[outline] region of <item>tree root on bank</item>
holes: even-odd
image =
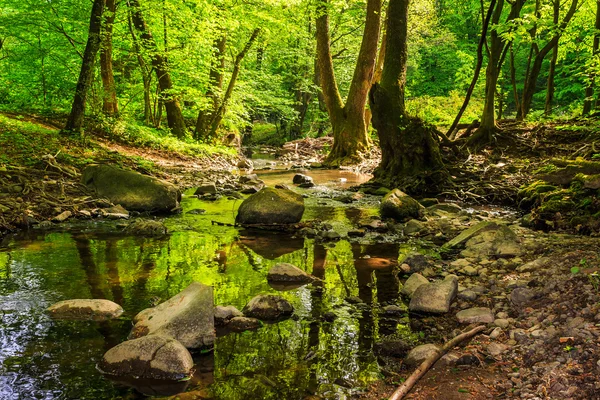
[[[426,374],[431,367],[444,355],[462,342],[471,338],[486,329],[485,325],[481,325],[457,336],[445,344],[442,349],[434,353],[421,364],[401,386],[397,388],[389,399],[390,400],[400,400],[404,398],[418,381],[422,377]]]

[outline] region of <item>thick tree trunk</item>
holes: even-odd
[[[594,103],[594,87],[596,78],[595,74],[591,74],[589,78],[589,83],[586,89],[585,93],[585,97],[583,111],[583,115],[588,115],[591,111],[593,107]],[[592,56],[595,57],[599,53],[600,49],[600,0],[596,0],[597,7],[596,12],[595,28],[596,32],[594,36]],[[599,96],[595,106],[597,109],[600,105],[600,97]]]
[[[109,116],[118,116],[118,107],[113,70],[112,47],[112,35],[116,9],[115,0],[106,0],[105,23],[100,52],[100,59],[101,75],[103,86],[103,113]]]
[[[151,71],[148,69],[147,64],[142,55],[138,39],[135,34],[132,21],[131,11],[129,8],[128,13],[128,27],[132,38],[133,46],[139,65],[144,89],[143,93],[144,101],[144,121],[147,126],[154,125],[154,119],[153,106],[151,96]]]
[[[554,47],[549,69],[547,84],[546,98],[545,102],[544,113],[547,117],[552,114],[553,99],[554,99],[555,84],[554,79],[555,79],[556,67],[558,56],[558,47],[559,47],[558,43]],[[560,6],[560,0],[553,0],[553,21],[555,26],[557,26],[559,22]]]
[[[381,6],[381,0],[368,0],[365,27],[360,49],[349,92],[345,106],[340,95],[335,77],[331,52],[329,28],[329,17],[327,9],[327,0],[319,0],[317,9],[318,17],[316,22],[317,38],[317,52],[320,81],[323,97],[332,125],[334,143],[325,163],[331,165],[353,164],[359,161],[362,153],[368,151],[369,143],[365,118],[365,107],[376,60],[379,38]]]
[[[435,190],[447,177],[441,157],[438,144],[434,138],[434,131],[421,120],[407,115],[405,107],[405,93],[407,58],[407,24],[409,0],[390,0],[388,8],[387,35],[384,64],[380,83],[374,84],[371,89],[369,99],[372,115],[372,123],[378,134],[382,153],[382,160],[375,172],[376,179],[386,185],[397,186],[410,193],[421,193]]]
[[[485,44],[488,29],[490,20],[495,6],[496,0],[491,0],[489,7],[483,21],[481,34],[477,50],[477,60],[475,69],[472,80],[465,96],[464,102],[454,120],[452,124],[448,130],[447,135],[452,141],[455,138],[456,134],[456,128],[458,125],[463,114],[467,107],[479,77],[483,62],[483,48]],[[481,2],[481,11],[484,12],[483,0]]]
[[[130,7],[132,7],[132,20],[135,27],[140,33],[142,41],[142,45],[150,52],[151,56],[152,65],[156,73],[159,84],[161,95],[167,115],[168,126],[174,136],[181,139],[185,137],[187,131],[183,117],[182,111],[178,97],[172,93],[173,85],[166,61],[159,52],[155,41],[143,17],[138,0],[129,0]]]
[[[210,102],[210,109],[200,108],[198,115],[195,130],[195,137],[197,140],[204,139],[208,139],[208,137],[202,137],[208,132],[212,118],[218,110],[221,101],[221,97],[223,86],[223,80],[225,65],[225,53],[227,40],[227,36],[224,34],[216,40],[213,55],[209,77],[209,87],[206,94]]]
[[[100,32],[102,21],[102,16],[105,6],[105,0],[95,0],[92,6],[89,28],[88,38],[84,53],[79,77],[70,114],[64,129],[64,133],[81,133],[84,119],[87,94],[92,82],[95,58],[100,46]]]
[[[527,117],[528,114],[531,109],[531,106],[535,92],[537,80],[541,71],[544,59],[551,50],[558,45],[559,40],[564,30],[577,10],[578,0],[572,0],[571,5],[561,24],[557,28],[556,32],[546,45],[537,52],[528,75],[526,77],[522,96],[519,119],[521,120]]]

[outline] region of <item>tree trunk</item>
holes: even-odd
[[[112,35],[116,9],[115,0],[106,0],[106,9],[104,30],[102,37],[102,43],[100,51],[100,59],[101,75],[103,86],[103,106],[102,110],[104,114],[114,117],[118,115],[118,107],[113,70],[112,47]]]
[[[587,115],[591,112],[594,102],[593,98],[594,94],[595,77],[595,73],[590,74],[588,87],[586,88],[583,112],[583,115]],[[597,6],[596,13],[595,28],[596,32],[594,36],[593,45],[592,57],[595,57],[599,53],[600,47],[600,0],[596,1]],[[600,105],[596,102],[596,108]]]
[[[320,0],[317,7],[318,17],[316,21],[317,52],[320,81],[323,97],[332,125],[334,143],[325,163],[332,166],[357,163],[360,159],[362,154],[368,150],[369,144],[365,119],[365,107],[376,60],[379,38],[381,7],[381,0],[368,0],[366,18],[362,41],[347,100],[345,106],[339,92],[334,72],[330,40],[329,27],[328,0]]]
[[[102,16],[105,5],[105,0],[95,0],[92,6],[89,28],[88,38],[83,57],[80,73],[77,84],[71,111],[64,129],[64,133],[81,133],[84,119],[87,94],[92,82],[95,58],[100,46],[100,32],[102,21]]]
[[[546,45],[536,54],[532,65],[528,75],[526,77],[522,96],[519,119],[523,119],[526,118],[531,108],[533,97],[535,93],[536,85],[543,63],[545,57],[553,48],[558,46],[558,43],[562,33],[577,10],[578,0],[572,0],[571,5],[561,24],[557,28],[556,32]]]
[[[407,21],[409,0],[390,0],[387,17],[387,37],[384,64],[380,83],[375,83],[371,88],[369,99],[372,115],[372,123],[378,134],[382,153],[382,160],[375,172],[376,179],[388,186],[397,186],[410,193],[421,193],[435,191],[447,177],[441,157],[438,144],[434,138],[434,130],[418,118],[408,116],[405,107],[405,93],[407,58]]]
[[[256,28],[253,32],[250,38],[240,53],[238,53],[234,62],[234,66],[231,77],[229,81],[228,86],[223,96],[211,117],[206,121],[204,127],[203,125],[204,130],[197,133],[198,137],[206,139],[215,137],[218,129],[226,112],[228,103],[231,97],[238,76],[240,71],[242,61],[256,40],[261,30],[260,28]]]
[[[448,128],[447,136],[452,140],[455,138],[456,134],[455,130],[461,119],[463,114],[467,107],[479,77],[483,62],[483,48],[485,43],[490,20],[494,9],[496,0],[491,0],[490,4],[482,24],[482,28],[481,35],[477,50],[477,61],[476,66],[472,80],[468,89],[462,106],[449,129]],[[481,11],[484,11],[483,0],[481,2]]]
[[[142,54],[139,42],[135,34],[132,21],[131,10],[130,8],[128,11],[128,26],[132,39],[134,50],[137,58],[144,89],[143,93],[144,101],[144,122],[147,126],[154,125],[154,114],[152,110],[153,108],[151,96],[151,72],[149,70]]]
[[[199,111],[195,131],[195,136],[196,140],[209,138],[201,136],[209,130],[211,120],[219,108],[223,85],[223,75],[225,67],[225,53],[227,40],[227,36],[224,34],[215,41],[215,44],[209,77],[209,87],[206,94],[210,101],[210,109],[207,110],[202,107]]]
[[[152,65],[156,73],[160,89],[161,96],[164,104],[167,115],[167,122],[172,134],[181,139],[185,137],[186,133],[186,128],[181,109],[178,97],[172,91],[173,85],[168,68],[167,63],[159,52],[155,41],[143,17],[140,7],[139,0],[129,0],[130,7],[132,7],[132,20],[135,27],[140,33],[142,41],[142,45],[149,51],[151,57]]]

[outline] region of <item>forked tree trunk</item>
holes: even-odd
[[[372,123],[378,134],[382,153],[382,160],[375,172],[376,179],[386,185],[400,187],[409,193],[421,193],[435,190],[447,177],[442,160],[438,144],[434,137],[434,130],[418,118],[408,116],[405,107],[405,92],[407,61],[407,21],[409,0],[390,0],[388,8],[386,49],[381,81],[372,86],[369,97],[370,106],[372,111]]]
[[[86,103],[88,91],[91,85],[94,71],[94,62],[98,51],[100,47],[100,33],[102,21],[102,16],[105,6],[105,0],[94,0],[92,7],[89,28],[88,38],[83,56],[82,64],[77,84],[70,115],[63,131],[66,133],[81,133],[84,120]]]
[[[143,17],[140,7],[139,0],[129,0],[130,7],[132,8],[132,22],[136,29],[140,32],[142,44],[150,54],[152,65],[156,73],[160,89],[161,96],[164,104],[167,115],[167,122],[172,134],[181,139],[185,137],[186,133],[186,127],[178,97],[172,91],[173,85],[166,61],[159,52],[159,51],[153,36],[148,27]]]
[[[218,111],[223,87],[223,80],[225,65],[225,53],[227,40],[227,36],[223,33],[214,43],[215,47],[213,53],[213,58],[209,75],[209,87],[206,93],[210,103],[210,109],[200,108],[198,115],[195,130],[195,139],[208,139],[201,136],[206,134],[210,126],[210,123],[214,115]]]
[[[333,166],[356,163],[360,160],[361,154],[368,150],[369,144],[365,119],[365,107],[375,65],[379,39],[381,6],[382,0],[367,0],[367,8],[365,26],[359,54],[345,105],[339,92],[334,72],[330,40],[328,6],[328,0],[319,0],[317,8],[318,15],[316,25],[318,67],[320,75],[320,84],[332,127],[334,143],[325,163]]]
[[[572,18],[577,10],[578,0],[572,0],[571,5],[560,26],[556,26],[556,32],[544,47],[539,50],[536,54],[528,74],[526,77],[522,97],[520,110],[522,111],[517,115],[519,120],[525,119],[531,109],[531,106],[535,92],[537,80],[541,71],[544,59],[550,51],[557,46],[562,33]]]
[[[116,88],[114,78],[112,52],[113,48],[112,43],[112,34],[116,11],[115,0],[106,0],[106,9],[104,23],[104,29],[101,42],[100,57],[101,77],[103,85],[103,105],[102,109],[104,114],[110,116],[118,116],[118,106],[116,92]]]

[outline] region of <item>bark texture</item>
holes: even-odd
[[[594,87],[596,79],[595,74],[591,74],[589,78],[589,83],[586,89],[585,94],[585,98],[583,110],[583,115],[588,115],[592,110],[594,106]],[[594,35],[592,56],[594,57],[597,56],[600,50],[600,0],[596,0],[596,17],[595,24],[596,34]],[[600,105],[597,99],[595,107],[598,108]]]
[[[159,51],[153,36],[144,19],[138,0],[129,0],[130,7],[132,8],[132,21],[134,26],[140,33],[142,46],[150,53],[151,62],[156,74],[163,102],[167,115],[167,122],[172,134],[178,138],[184,138],[186,134],[186,127],[182,113],[182,109],[178,97],[172,92],[173,85],[166,61]]]
[[[94,69],[94,64],[97,53],[100,47],[100,34],[102,22],[102,17],[105,6],[105,0],[95,0],[92,6],[89,28],[88,38],[83,56],[82,64],[77,84],[73,102],[70,114],[64,129],[68,133],[81,133],[84,120],[86,103],[88,91],[91,85]]]
[[[202,135],[206,135],[213,117],[219,107],[223,86],[223,75],[225,67],[225,52],[227,40],[227,36],[224,34],[216,40],[215,39],[213,57],[209,77],[209,87],[206,94],[210,104],[210,109],[205,109],[201,108],[198,114],[195,131],[196,139],[207,139]]]
[[[364,31],[358,58],[345,105],[339,92],[334,72],[329,29],[328,0],[319,0],[317,9],[318,15],[316,22],[318,68],[320,75],[319,79],[324,101],[331,121],[334,143],[325,163],[333,166],[356,163],[360,160],[361,154],[368,150],[369,144],[365,119],[365,107],[373,73],[377,54],[380,26],[382,0],[367,0],[367,11]]]
[[[410,193],[422,193],[435,190],[447,177],[441,157],[438,143],[434,137],[434,129],[417,118],[408,116],[405,107],[405,92],[407,61],[407,21],[409,0],[390,0],[388,8],[387,37],[383,69],[380,82],[373,85],[371,89],[369,99],[372,112],[372,123],[379,137],[382,154],[382,160],[375,172],[376,179],[387,186],[399,187]]]
[[[104,21],[104,27],[100,52],[100,57],[101,77],[103,85],[103,113],[109,116],[118,116],[118,107],[115,82],[114,77],[112,51],[113,53],[112,38],[113,28],[116,12],[116,7],[115,0],[106,0],[106,9]]]

